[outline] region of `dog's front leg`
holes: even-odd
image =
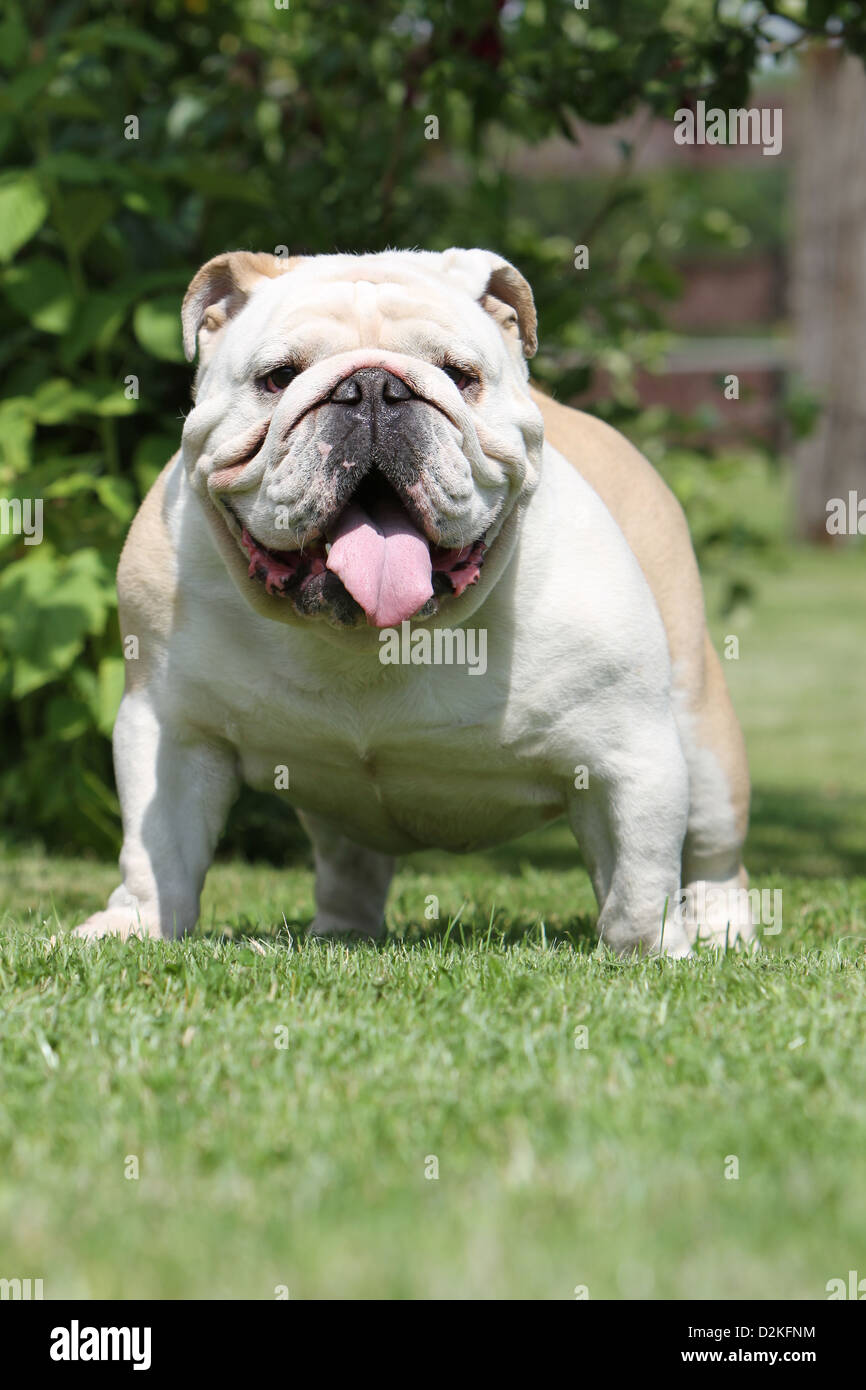
[[[316,915],[311,928],[312,934],[326,936],[344,936],[356,934],[371,938],[384,936],[384,909],[394,869],[394,860],[391,856],[357,845],[338,832],[325,818],[300,812],[299,817],[314,846]]]
[[[239,787],[234,751],[170,729],[157,715],[146,690],[125,694],[115,724],[113,744],[116,778],[122,811],[124,836],[120,860],[123,882],[111,895],[106,910],[97,912],[76,930],[76,935],[91,939],[107,935],[176,937],[193,928],[198,918],[200,893],[225,817]]]
[[[589,869],[600,908],[598,927],[599,938],[620,955],[661,951],[675,957],[690,953],[680,910],[680,863],[688,813],[688,775],[680,742],[672,717],[650,723],[641,717],[612,754],[608,746],[598,763],[598,772],[589,767],[588,785],[575,788],[570,795],[569,819]]]

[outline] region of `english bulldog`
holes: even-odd
[[[598,935],[613,951],[688,954],[697,934],[716,944],[751,935],[741,858],[750,788],[742,738],[707,630],[699,575],[682,509],[649,463],[616,431],[533,390],[526,362],[536,351],[536,318],[530,285],[512,265],[484,249],[287,258],[238,250],[209,260],[194,276],[181,308],[185,350],[199,365],[180,450],[167,464],[133,522],[117,571],[127,681],[114,732],[114,758],[123,818],[122,883],[78,933],[174,937],[196,926],[202,884],[241,781],[283,797],[295,808],[313,843],[317,934],[380,937],[396,855],[432,846],[463,852],[492,846],[566,816],[579,843],[599,904]],[[461,660],[469,636],[484,639],[485,663]],[[715,905],[697,921],[694,903]]]

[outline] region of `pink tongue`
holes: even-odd
[[[364,610],[370,623],[381,628],[395,625],[412,616],[433,594],[431,557],[428,542],[397,501],[382,500],[369,513],[354,503],[346,508],[334,533],[325,566],[336,575]]]

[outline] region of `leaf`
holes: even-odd
[[[196,94],[181,94],[174,102],[167,112],[165,124],[168,137],[174,141],[182,140],[190,128],[200,123],[207,111],[207,105],[203,96]]]
[[[107,657],[100,662],[98,672],[98,700],[95,714],[100,732],[110,737],[113,728],[124,687],[125,677],[125,663],[122,658]]]
[[[238,173],[215,167],[191,165],[182,171],[183,181],[196,191],[215,200],[246,203],[261,206],[268,206],[272,196],[264,182],[247,173]]]
[[[66,422],[83,414],[92,414],[102,417],[133,414],[137,408],[137,402],[126,398],[123,389],[109,382],[99,381],[83,386],[77,386],[64,378],[56,378],[42,384],[32,397],[31,407],[34,418],[41,424],[53,425]]]
[[[165,434],[150,434],[140,441],[135,450],[133,458],[133,472],[141,494],[145,495],[164,467],[177,450],[179,443],[179,433],[172,436]]]
[[[45,257],[34,257],[23,264],[10,267],[3,276],[3,290],[10,303],[35,327],[46,333],[61,334],[69,327],[75,307],[75,297],[71,280],[66,270],[58,263]]]
[[[46,732],[49,737],[57,739],[62,742],[70,742],[81,737],[92,725],[90,711],[82,701],[62,695],[52,697],[48,704],[46,714]]]
[[[17,68],[24,58],[27,47],[27,30],[19,13],[10,13],[0,24],[0,65],[4,70],[13,71]]]
[[[13,80],[6,83],[0,90],[0,110],[18,115],[30,112],[36,99],[54,78],[57,67],[56,58],[40,63],[35,63],[22,69]]]
[[[60,355],[63,367],[72,368],[78,360],[93,348],[105,349],[109,346],[122,326],[127,313],[136,296],[130,293],[125,294],[112,291],[96,291],[89,295],[77,314],[61,345]]]
[[[61,151],[44,156],[37,165],[37,171],[44,179],[59,180],[65,183],[94,185],[111,181],[125,182],[126,172],[117,163],[72,151]]]
[[[150,185],[128,190],[123,194],[122,201],[124,206],[137,215],[144,217],[168,217],[171,209],[171,201],[165,187]]]
[[[115,205],[115,199],[104,191],[70,191],[63,198],[56,211],[55,220],[66,244],[76,253],[80,253],[110,217]]]
[[[178,298],[173,295],[162,295],[139,305],[135,312],[133,322],[136,337],[141,346],[154,357],[164,361],[181,362],[185,360],[183,349]]]
[[[40,386],[33,396],[30,404],[34,418],[39,424],[54,425],[66,422],[93,407],[93,400],[90,392],[63,378],[53,378]]]
[[[25,172],[11,171],[0,177],[0,262],[6,263],[12,259],[17,252],[42,227],[48,212],[48,201],[36,179]]]
[[[0,576],[0,646],[12,670],[12,698],[29,695],[67,670],[82,652],[87,636],[101,633],[114,606],[114,584],[110,569],[96,550],[87,547],[68,557],[57,557],[46,546],[33,548],[30,554],[8,566]]]
[[[116,518],[126,525],[131,521],[136,509],[136,504],[130,479],[104,475],[96,480],[96,493],[101,504]]]
[[[31,461],[30,447],[34,433],[34,423],[28,403],[16,398],[7,401],[0,405],[0,457],[3,463],[3,470],[13,476],[24,472],[29,468]]]
[[[43,489],[44,499],[51,500],[60,498],[67,499],[85,492],[92,492],[109,512],[124,524],[128,524],[134,513],[135,507],[132,486],[128,479],[85,472],[75,472],[64,475]]]
[[[144,31],[124,24],[101,21],[79,27],[75,32],[75,46],[82,51],[98,52],[107,47],[112,47],[140,53],[158,62],[167,62],[171,56],[171,48]]]
[[[120,417],[136,413],[139,407],[136,399],[127,397],[123,387],[107,389],[100,399],[95,403],[95,413],[101,417]]]
[[[117,293],[139,298],[152,292],[174,290],[178,292],[178,304],[197,267],[194,261],[184,268],[148,271],[137,270],[132,274],[128,274],[114,284],[112,289]]]

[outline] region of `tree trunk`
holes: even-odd
[[[796,362],[805,385],[824,407],[812,434],[798,445],[795,455],[798,532],[805,538],[827,542],[827,503],[832,498],[847,498],[850,490],[866,497],[866,76],[862,62],[836,47],[815,44],[804,56],[798,127],[795,185],[795,228],[792,276],[792,307],[796,333]]]

